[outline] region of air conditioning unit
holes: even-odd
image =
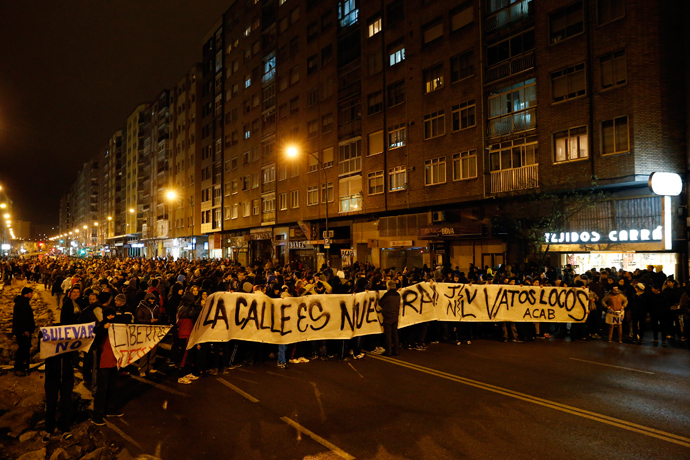
[[[445,221],[445,212],[441,211],[434,211],[436,212],[432,212],[432,222],[435,223],[440,223]]]

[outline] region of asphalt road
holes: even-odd
[[[232,370],[229,375],[205,376],[189,385],[179,385],[172,375],[162,379],[125,378],[122,390],[128,400],[123,418],[109,419],[104,431],[115,437],[123,437],[130,452],[168,459],[392,459],[396,460],[467,459],[690,459],[690,353],[688,349],[547,339],[528,343],[506,343],[481,339],[470,345],[431,344],[427,351],[402,351],[398,358],[372,356],[351,362],[333,361],[292,364],[288,370],[278,369],[274,362]]]

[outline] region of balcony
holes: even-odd
[[[488,33],[503,27],[513,22],[518,21],[528,16],[532,11],[532,0],[523,0],[513,4],[487,17],[485,21],[485,31]]]
[[[529,109],[509,114],[488,120],[488,124],[487,135],[490,137],[499,137],[514,133],[525,131],[536,128],[536,107],[534,107]]]
[[[519,168],[509,169],[491,172],[490,181],[491,193],[496,193],[509,192],[529,189],[538,187],[538,163],[532,165],[524,166]]]
[[[523,54],[502,62],[487,69],[486,78],[486,83],[493,82],[524,71],[534,68],[535,64],[535,54],[533,50]]]
[[[271,225],[275,223],[276,215],[275,210],[271,211],[264,211],[262,214],[262,224],[265,225]]]
[[[362,211],[362,194],[356,194],[356,195],[340,197],[339,202],[339,213],[358,212]]]

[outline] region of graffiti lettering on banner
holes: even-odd
[[[202,342],[221,342],[233,339],[278,344],[286,344],[313,340],[344,339],[383,332],[379,299],[383,292],[370,291],[356,294],[328,294],[274,299],[261,294],[230,293],[224,292],[214,293],[208,298],[191,334],[188,348]],[[401,300],[399,328],[430,321],[479,322],[583,322],[587,318],[589,299],[587,290],[579,288],[455,284],[451,283],[420,283],[400,290]]]
[[[141,358],[158,344],[167,334],[172,326],[165,326],[138,324],[119,324],[111,323],[109,330],[110,343],[119,368],[126,367]]]
[[[67,325],[47,327],[42,327],[41,330],[42,335],[40,345],[40,358],[43,359],[67,352],[84,351],[88,351],[94,339],[94,335],[95,321],[94,323]]]

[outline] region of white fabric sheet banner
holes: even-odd
[[[232,339],[279,344],[286,344],[310,340],[333,339],[345,339],[382,332],[382,318],[378,301],[385,291],[371,291],[355,294],[329,294],[273,299],[261,294],[252,294],[219,292],[209,296],[190,336],[188,349],[198,343],[227,341]],[[399,328],[427,321],[512,322],[583,322],[587,317],[589,298],[587,289],[572,288],[432,283],[420,283],[400,290],[401,300]]]
[[[167,334],[172,326],[164,326],[140,324],[121,324],[111,323],[111,327],[108,327],[110,343],[114,354],[118,364],[118,368],[126,367],[141,358],[162,340]]]
[[[94,334],[95,322],[92,323],[55,326],[41,328],[42,335],[40,345],[40,358],[45,359],[60,354],[78,351],[88,351],[94,339]]]

